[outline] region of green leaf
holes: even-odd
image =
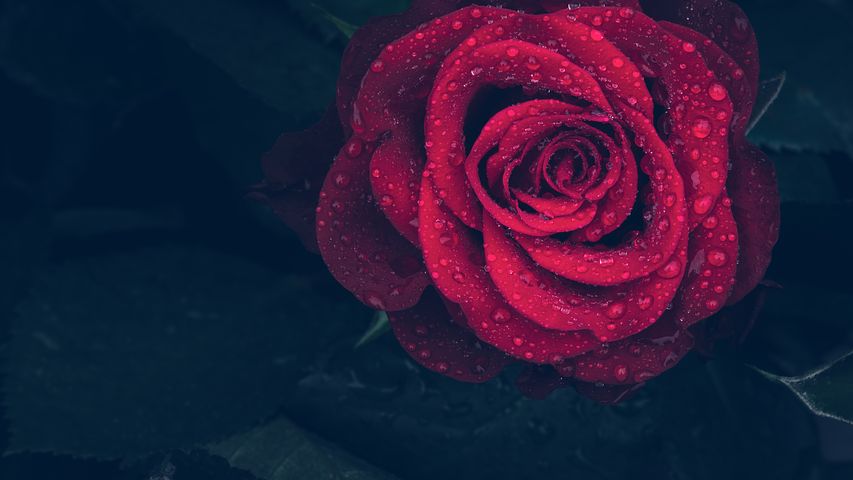
[[[337,17],[329,12],[324,8],[314,3],[310,4],[315,8],[345,36],[349,39],[354,34],[358,27],[342,19]]]
[[[848,2],[812,2],[807,10],[794,2],[745,1],[738,3],[743,7],[754,27],[759,40],[762,70],[766,72],[787,71],[786,88],[780,93],[772,109],[749,135],[757,144],[778,149],[784,148],[822,152],[841,151],[853,156],[853,91],[850,87],[850,66],[843,61],[853,49],[853,35],[827,35],[826,32],[846,32],[850,30]]]
[[[388,316],[386,312],[380,311],[375,313],[374,317],[369,327],[355,344],[355,348],[359,348],[367,344],[380,337],[390,330],[390,325]]]
[[[780,376],[756,369],[768,378],[786,386],[815,414],[853,424],[853,352],[850,352],[825,366],[804,375],[793,377]]]
[[[366,312],[357,304],[331,296],[329,286],[306,279],[289,278],[240,259],[200,249],[164,248],[74,260],[37,275],[30,297],[19,306],[6,354],[8,361],[4,389],[13,451],[41,451],[107,458],[142,455],[148,452],[204,445],[243,430],[275,412],[318,351],[340,342],[350,343],[356,334],[352,319]]]
[[[264,425],[209,446],[207,450],[226,459],[231,466],[249,471],[261,480],[291,480],[314,479],[341,480],[393,480],[392,476],[384,473],[334,446],[323,441],[305,432],[286,419],[280,417]]]
[[[759,84],[759,88],[757,95],[752,117],[747,128],[747,134],[758,124],[767,111],[777,99],[785,83],[787,75],[785,71],[764,81]]]

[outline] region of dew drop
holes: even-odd
[[[693,122],[691,129],[694,136],[701,139],[706,138],[709,136],[712,130],[711,122],[707,118],[701,117],[697,117]]]
[[[617,365],[614,369],[613,373],[617,381],[622,382],[628,379],[629,373],[628,367],[623,365]]]
[[[506,308],[499,307],[492,311],[491,315],[491,319],[495,322],[501,324],[508,322],[511,318],[511,313]]]
[[[348,173],[342,172],[338,172],[335,176],[333,181],[336,187],[341,188],[346,188],[351,182],[351,177]]]
[[[680,262],[676,259],[671,260],[657,271],[657,273],[660,277],[669,279],[677,277],[681,272],[681,266]]]
[[[724,100],[727,96],[727,92],[724,86],[718,83],[712,83],[708,90],[709,95],[713,100],[720,101]]]
[[[696,214],[703,215],[709,212],[713,206],[713,196],[705,194],[699,197],[694,201],[693,205],[693,209]]]
[[[363,148],[363,142],[358,138],[352,138],[348,143],[346,147],[346,154],[353,158],[357,157],[362,154]]]
[[[714,266],[719,267],[725,265],[728,259],[726,253],[720,250],[710,250],[707,254],[707,259],[710,264]]]
[[[610,305],[606,312],[607,317],[613,319],[617,319],[623,317],[626,311],[625,304],[616,302]],[[614,330],[615,328],[611,329],[610,324],[607,326],[609,330]]]

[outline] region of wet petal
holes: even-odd
[[[359,142],[358,148],[347,145],[340,151],[327,175],[321,191],[317,212],[316,231],[321,254],[330,271],[341,284],[371,308],[390,311],[410,308],[416,304],[423,290],[429,283],[418,251],[398,233],[378,208],[372,195],[369,174],[369,163],[375,147],[355,138],[349,142]]]
[[[495,377],[511,360],[506,355],[491,346],[481,343],[471,331],[464,327],[464,318],[458,306],[448,302],[444,302],[436,292],[429,290],[414,308],[388,313],[389,320],[395,335],[400,343],[416,362],[431,370],[464,382],[481,383]]]

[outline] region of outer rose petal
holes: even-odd
[[[780,220],[780,199],[776,183],[774,166],[761,150],[749,144],[745,136],[746,125],[751,115],[756,90],[758,55],[754,37],[746,19],[737,7],[728,7],[721,10],[711,10],[718,15],[723,12],[723,17],[730,14],[739,19],[734,25],[750,33],[723,42],[734,54],[755,64],[757,70],[749,75],[743,75],[732,57],[722,51],[718,45],[705,40],[702,35],[682,26],[664,23],[666,27],[681,37],[694,42],[719,79],[725,83],[734,103],[735,115],[732,126],[731,171],[728,181],[728,188],[734,202],[733,211],[740,237],[741,249],[735,287],[728,304],[737,303],[759,283],[769,265],[773,247],[778,239]]]
[[[736,4],[727,0],[645,0],[644,3],[649,15],[660,20],[668,20],[688,27],[707,36],[726,51],[744,70],[752,85],[757,85],[759,74],[759,61],[757,44],[754,33],[747,16]]]
[[[464,325],[464,316],[457,305],[443,301],[436,292],[429,290],[417,305],[410,309],[389,313],[390,324],[399,342],[415,361],[431,370],[461,381],[477,383],[484,382],[496,376],[511,360],[504,354],[491,346],[483,344]]]
[[[706,318],[718,311],[724,306],[732,290],[738,257],[737,227],[730,208],[732,201],[725,197],[717,203],[705,220],[690,233],[688,269],[682,285],[669,313],[682,327],[686,327]]]
[[[419,252],[396,231],[375,204],[372,195],[368,169],[374,146],[353,138],[339,153],[323,184],[317,209],[316,232],[321,253],[332,275],[363,302],[372,308],[391,311],[409,308],[415,305],[429,281],[424,271]]]
[[[588,351],[601,343],[588,332],[562,332],[546,329],[527,319],[512,309],[494,286],[484,267],[486,263],[482,245],[475,242],[469,229],[442,205],[434,193],[431,178],[426,176],[421,187],[420,236],[425,262],[436,287],[450,300],[460,304],[469,326],[480,339],[513,356],[528,362],[541,364],[554,362]]]
[[[729,191],[733,204],[732,210],[737,223],[740,239],[740,253],[735,286],[727,304],[735,304],[752,290],[762,280],[770,262],[773,248],[778,240],[781,215],[780,197],[777,184],[774,165],[760,149],[748,144],[742,144],[736,149],[728,184]]]
[[[282,134],[271,149],[262,159],[262,167],[265,178],[263,182],[255,187],[253,193],[268,204],[284,223],[296,232],[306,249],[319,254],[315,230],[315,210],[320,188],[331,163],[344,141],[342,130],[334,111],[331,107],[319,122],[303,132],[290,132]]]
[[[666,314],[653,325],[639,334],[621,341],[613,343],[603,348],[566,361],[563,365],[557,367],[558,372],[572,375],[577,380],[592,383],[603,383],[609,385],[621,385],[642,383],[661,374],[679,362],[690,350],[695,342],[689,331],[681,329],[670,314]]]

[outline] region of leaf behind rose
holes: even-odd
[[[751,119],[747,128],[747,135],[757,125],[776,100],[781,92],[787,78],[787,74],[784,70],[782,73],[760,82],[755,105],[753,109],[753,114]]]
[[[209,446],[207,450],[226,459],[231,466],[249,471],[260,480],[286,480],[309,479],[347,480],[393,480],[393,477],[327,443],[306,433],[287,419],[280,417],[264,425]]]
[[[781,383],[787,387],[815,414],[853,424],[853,350],[840,358],[822,367],[801,376],[788,377],[775,375],[756,368],[756,370],[769,379]]]

